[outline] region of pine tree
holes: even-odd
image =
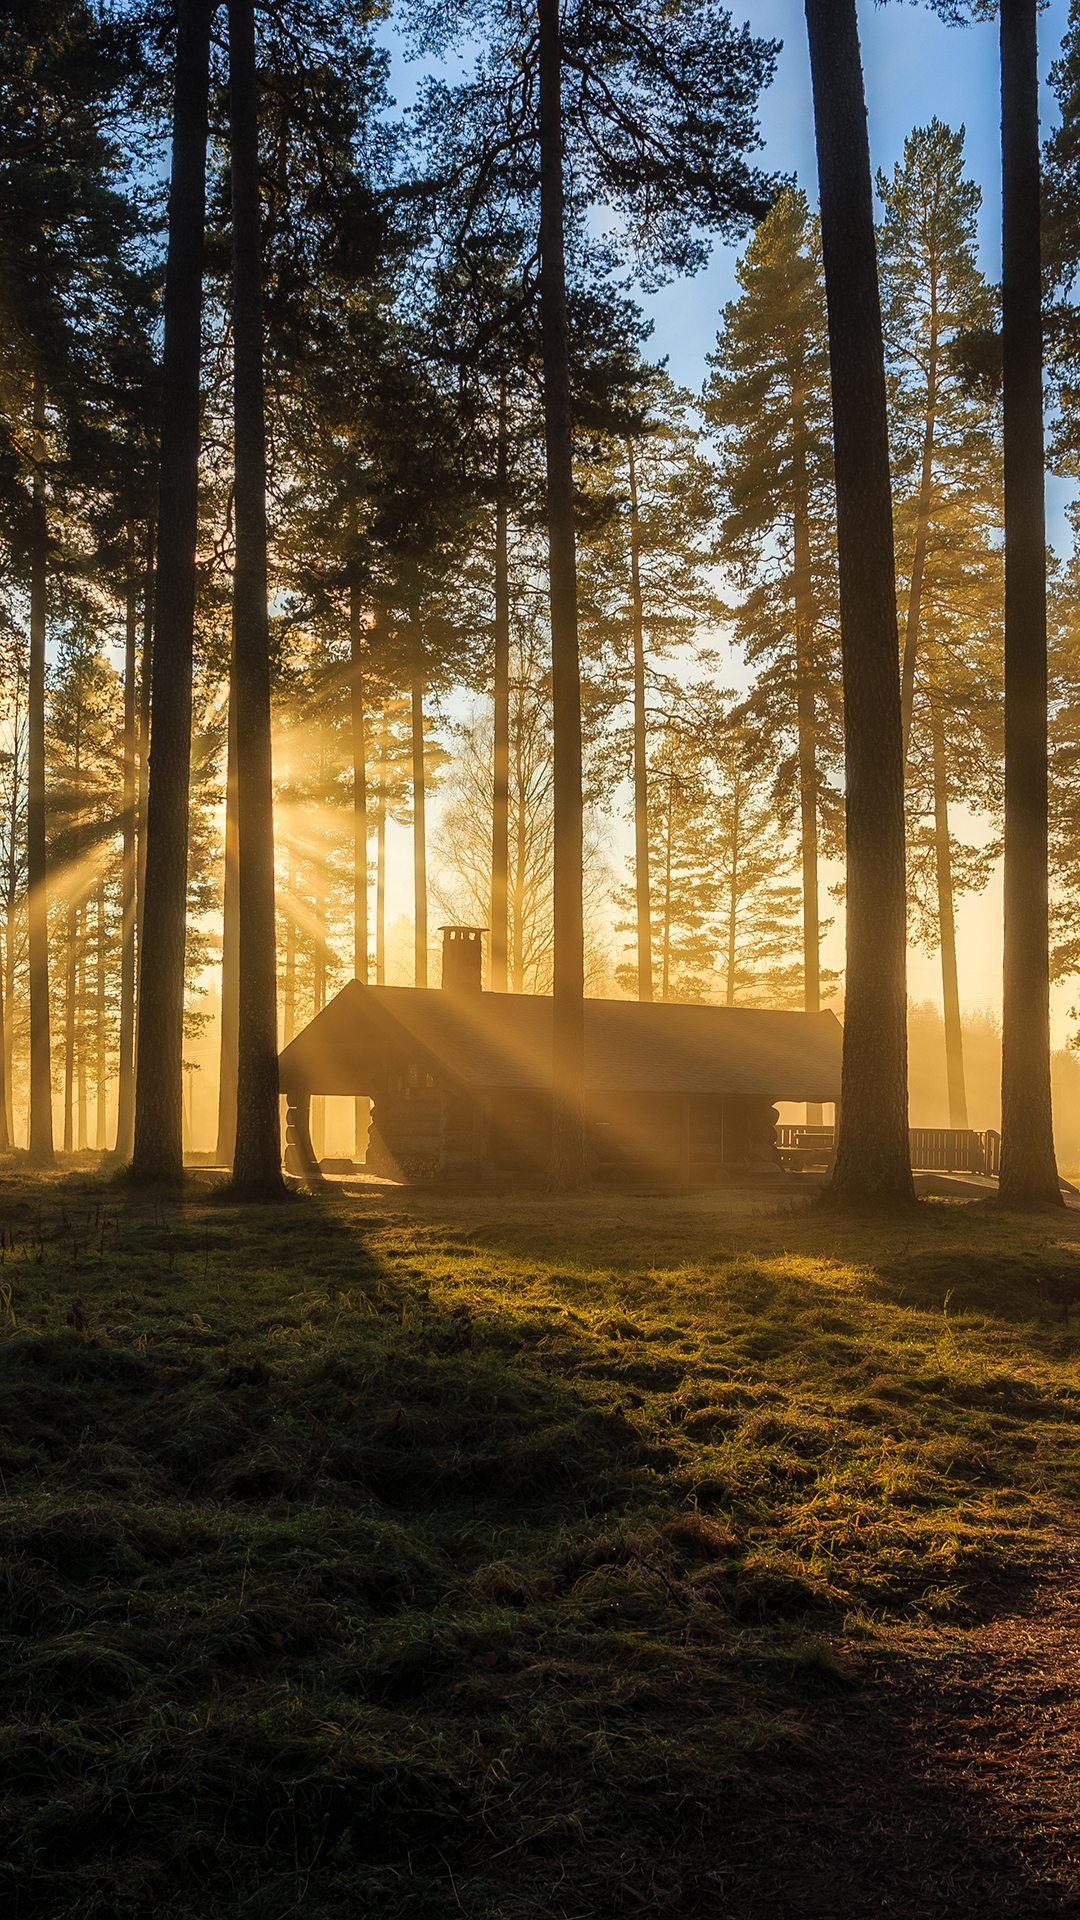
[[[884,217],[879,233],[886,345],[890,375],[890,421],[903,649],[902,721],[909,762],[909,859],[915,869],[909,890],[914,893],[930,856],[937,892],[935,937],[925,910],[920,917],[923,942],[941,953],[950,1125],[967,1127],[955,934],[955,897],[964,878],[981,888],[990,876],[987,859],[955,844],[947,821],[950,801],[997,805],[999,599],[1000,457],[997,411],[993,398],[972,384],[963,355],[967,340],[989,331],[995,319],[993,300],[976,263],[975,244],[980,191],[963,173],[964,135],[935,121],[910,135],[892,177],[877,176]]]
[[[720,522],[715,551],[744,596],[731,610],[738,639],[759,677],[742,713],[763,762],[772,761],[777,802],[799,818],[803,919],[803,1006],[814,1013],[820,1006],[818,867],[821,842],[832,851],[841,837],[838,797],[826,778],[842,750],[835,543],[835,504],[829,396],[828,341],[819,229],[802,192],[792,188],[779,197],[736,268],[743,295],[725,309],[703,405],[719,449]],[[791,746],[777,758],[778,742]]]
[[[973,393],[957,350],[968,335],[991,328],[995,318],[992,297],[976,264],[975,249],[980,190],[963,172],[964,131],[955,132],[935,119],[927,128],[916,128],[906,141],[904,157],[889,178],[879,172],[876,186],[885,211],[878,238],[886,348],[891,380],[890,436],[892,444],[898,555],[907,584],[903,613],[902,715],[905,747],[910,733],[924,583],[928,562],[958,520],[967,523],[976,512],[982,529],[987,522],[998,476],[991,411],[982,395]]]
[[[961,356],[969,339],[993,317],[990,300],[974,262],[971,244],[978,194],[961,173],[962,139],[936,124],[913,135],[892,183],[878,182],[888,210],[882,243],[893,381],[893,434],[901,478],[897,510],[898,550],[908,566],[906,588],[901,582],[901,616],[906,636],[904,667],[905,736],[909,749],[909,888],[927,950],[940,949],[951,1125],[968,1125],[955,942],[955,895],[966,886],[985,887],[993,850],[962,847],[949,830],[948,807],[955,800],[999,810],[1000,556],[994,537],[1000,522],[1000,467],[992,395],[973,387]],[[936,899],[932,913],[919,891],[931,868]]]

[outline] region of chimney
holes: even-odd
[[[485,928],[445,925],[441,928],[442,936],[442,989],[460,995],[476,995],[482,991],[482,935]]]

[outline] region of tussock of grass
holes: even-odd
[[[0,1274],[0,1466],[3,1488],[1,1757],[9,1824],[1,1873],[25,1916],[355,1915],[559,1915],[572,1881],[575,1913],[605,1915],[651,1900],[657,1877],[689,1899],[740,1806],[768,1780],[813,1760],[815,1707],[865,1684],[858,1646],[886,1644],[891,1623],[955,1616],[986,1568],[1043,1551],[1077,1490],[1080,1249],[927,1207],[917,1230],[788,1217],[740,1224],[741,1245],[703,1220],[655,1226],[644,1265],[641,1235],[613,1209],[581,1222],[575,1261],[558,1209],[474,1208],[445,1219],[434,1196],[378,1213],[363,1202],[222,1210],[42,1183],[8,1188]]]

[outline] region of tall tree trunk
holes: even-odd
[[[0,956],[0,1151],[5,1151],[14,1145],[13,1127],[10,1118],[11,1094],[7,1039],[10,1022],[10,1013],[2,960]]]
[[[793,525],[793,582],[795,610],[796,688],[801,836],[800,840],[803,953],[804,1012],[820,1012],[820,955],[817,736],[813,649],[813,602],[808,491],[804,446],[804,402],[800,388],[793,395],[795,474]],[[821,1104],[807,1102],[806,1124],[820,1125],[824,1116]]]
[[[411,689],[414,891],[415,933],[414,985],[425,989],[428,984],[428,949],[427,904],[425,779],[423,680],[414,676]]]
[[[669,776],[665,839],[664,896],[662,939],[661,1000],[667,1003],[670,987],[672,907],[672,875],[674,828],[673,821],[675,784],[673,775]]]
[[[803,944],[804,1011],[816,1013],[820,1007],[818,851],[817,735],[813,651],[813,605],[807,488],[804,477],[796,480],[793,530],[797,716],[800,799]]]
[[[152,517],[147,524],[142,642],[139,680],[135,932],[134,1080],[132,1103],[132,1128],[130,1154],[134,1149],[134,1113],[137,1102],[137,1059],[141,995],[140,986],[145,908],[146,854],[146,825],[148,806],[150,713],[155,584],[156,525]]]
[[[927,382],[927,408],[925,416],[916,530],[909,586],[902,671],[901,711],[903,752],[906,762],[913,712],[914,684],[921,614],[922,594],[932,498],[932,481],[937,402],[938,329],[937,324],[935,276],[932,282],[931,320]]]
[[[124,723],[123,746],[123,832],[121,862],[120,1018],[119,1029],[116,1156],[123,1165],[130,1160],[134,1144],[137,842],[137,781],[138,775],[136,685],[137,679],[136,656],[138,581],[136,569],[136,531],[133,519],[129,520],[125,612]]]
[[[7,825],[7,862],[5,879],[4,954],[4,1025],[3,1030],[4,1076],[8,1138],[11,1145],[15,1145],[13,1058],[14,1054],[15,968],[15,946],[19,875],[17,858],[18,824],[21,810],[20,791],[20,745],[23,722],[22,709],[23,678],[16,663],[12,720],[12,738],[11,781]]]
[[[96,1130],[95,1143],[97,1150],[104,1152],[107,1142],[106,1107],[107,1079],[105,982],[106,976],[106,916],[104,880],[99,876],[96,893],[96,933],[95,1023],[96,1045],[95,1078]]]
[[[571,417],[564,242],[564,196],[560,13],[559,0],[538,0],[540,199],[540,289],[546,456],[554,753],[554,914],[552,1110],[551,1182],[556,1188],[575,1189],[585,1183],[583,825],[581,716]]]
[[[290,849],[288,873],[288,896],[285,908],[286,939],[284,981],[283,1036],[284,1045],[288,1046],[295,1034],[296,964],[296,922],[295,905],[296,875],[293,857]]]
[[[65,1021],[64,1050],[63,1152],[69,1153],[74,1150],[75,1138],[74,1115],[75,1077],[77,967],[77,908],[70,903],[66,915]]]
[[[508,446],[506,382],[500,381],[496,475],[494,585],[493,738],[492,854],[489,959],[490,989],[505,993],[508,985],[510,694],[510,619],[508,541]]]
[[[315,1016],[322,1011],[326,1003],[327,954],[326,933],[326,882],[325,833],[321,816],[313,834],[314,852],[312,881],[314,936],[312,958],[312,1003]],[[309,1124],[315,1160],[320,1163],[325,1154],[325,1095],[315,1093],[310,1099]],[[325,788],[325,771],[320,757],[320,784]]]
[[[1040,190],[1036,0],[1000,0],[1002,102],[1003,234],[1002,298],[1005,562],[1005,805],[1002,1120],[1000,1197],[1007,1206],[1063,1205],[1054,1151],[1050,1081],[1048,875],[1047,667],[1041,295]]]
[[[369,976],[368,941],[368,812],[364,690],[363,630],[359,590],[354,582],[349,589],[350,656],[350,694],[353,774],[353,859],[354,977],[366,986]]]
[[[935,830],[935,855],[942,979],[946,1060],[950,1128],[966,1128],[968,1124],[958,979],[951,849],[948,814],[948,791],[944,733],[935,693],[933,697],[932,735]]]
[[[322,1011],[326,1003],[327,958],[326,927],[326,841],[322,812],[312,835],[314,846],[312,881],[314,936],[312,958],[312,1003],[315,1016]],[[313,1094],[310,1101],[309,1122],[315,1160],[320,1163],[326,1152],[326,1103],[324,1094]],[[325,792],[325,768],[320,755],[319,773],[321,786]]]
[[[237,1067],[239,1016],[239,852],[238,837],[235,672],[231,669],[228,725],[224,854],[222,941],[218,1110],[215,1157],[219,1165],[232,1167],[235,1151],[237,1112]]]
[[[519,994],[524,991],[526,898],[528,857],[528,813],[526,772],[523,765],[521,700],[519,693],[514,730],[515,791],[514,812],[514,853],[512,889],[511,964],[512,991]]]
[[[841,1117],[830,1194],[836,1200],[896,1204],[913,1199],[907,1126],[905,829],[898,640],[885,376],[868,141],[855,0],[806,0],[817,144],[831,370],[845,722],[847,849],[847,952]]]
[[[200,428],[200,352],[211,0],[179,0],[164,323],[158,558],[151,694],[151,746],[146,818],[146,860],[141,941],[133,1172],[142,1179],[182,1180],[183,1031],[194,606],[195,602]]]
[[[7,825],[8,847],[7,869],[5,877],[4,954],[5,985],[3,1042],[8,1131],[10,1144],[15,1145],[13,1091],[15,945],[18,878],[16,854],[19,810],[20,712],[21,677],[16,670],[13,728],[12,781]]]
[[[88,1097],[87,1048],[88,1030],[87,1007],[87,988],[88,910],[85,902],[77,909],[76,1036],[78,1128],[77,1139],[79,1152],[88,1148]]]
[[[14,1145],[13,1127],[10,1119],[11,1097],[10,1072],[8,1065],[8,1032],[10,1024],[10,1010],[2,960],[0,955],[0,1151],[5,1151]]]
[[[354,978],[366,986],[369,982],[368,879],[368,805],[364,686],[363,629],[359,590],[354,581],[349,590],[351,723],[352,727],[354,866]],[[356,1096],[354,1103],[354,1156],[361,1161],[365,1157],[369,1118],[369,1102],[367,1096]],[[353,533],[356,529],[354,499],[353,508]]]
[[[148,806],[150,721],[155,593],[156,525],[151,519],[147,526],[147,538],[139,694],[137,812],[136,903],[136,1003],[135,1046],[137,1054],[139,996],[138,975],[141,964],[145,907],[146,843],[146,826]]]
[[[313,846],[312,881],[314,936],[313,946],[312,989],[313,1010],[316,1015],[323,1010],[326,1002],[327,954],[326,931],[326,860],[325,815],[322,810],[313,824],[312,841]],[[325,787],[324,767],[320,756],[320,778]]]
[[[386,834],[388,803],[388,774],[389,734],[387,713],[384,706],[380,743],[380,778],[377,821],[376,892],[376,984],[385,985],[386,971],[385,916]]]
[[[283,1196],[277,1046],[274,851],[267,559],[266,478],[258,131],[258,91],[253,0],[229,0],[230,152],[232,181],[235,495],[236,551],[233,597],[233,655],[235,668],[239,871],[239,992],[236,1141],[233,1168],[233,1189],[267,1198]]]
[[[726,1005],[734,1007],[736,995],[736,976],[738,913],[739,897],[738,884],[740,865],[740,813],[738,788],[736,788],[733,804],[730,875],[728,909],[726,971]]]
[[[29,1148],[31,1160],[38,1165],[51,1165],[54,1159],[49,1012],[49,973],[46,857],[45,766],[45,669],[47,514],[42,466],[45,456],[45,387],[40,371],[34,378],[34,461],[32,525],[28,734],[27,846],[30,1039]]]
[[[633,764],[634,786],[636,931],[638,986],[639,1001],[651,1001],[653,997],[652,943],[648,819],[647,745],[643,604],[640,572],[640,527],[636,464],[633,443],[626,441],[629,473],[631,516],[630,541],[631,580],[631,616],[634,712]]]

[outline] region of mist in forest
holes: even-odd
[[[931,1001],[910,1006],[908,1018],[909,1059],[909,1116],[911,1126],[949,1126],[943,1016]],[[977,1130],[1001,1128],[1001,1029],[999,1016],[990,1010],[966,1011],[962,1017],[965,1077],[970,1125]],[[1080,1059],[1074,1051],[1062,1049],[1051,1054],[1051,1067],[1056,1146],[1059,1166],[1065,1174],[1080,1168]]]

